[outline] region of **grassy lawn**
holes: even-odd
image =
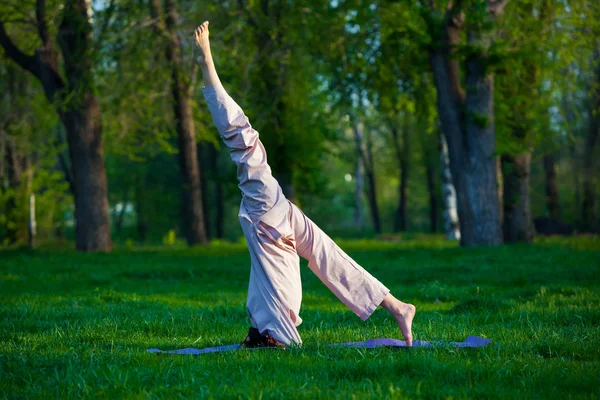
[[[478,349],[347,349],[329,347],[327,343],[399,336],[393,320],[381,309],[364,323],[345,307],[303,266],[304,298],[300,331],[305,347],[280,351],[244,351],[198,356],[159,356],[146,353],[147,348],[205,347],[241,342],[249,325],[244,307],[250,263],[244,246],[220,244],[203,249],[177,250],[159,249],[117,250],[111,254],[81,254],[68,251],[42,250],[31,252],[12,250],[0,251],[0,395],[9,398],[155,398],[384,398],[600,398],[600,238],[583,238],[539,240],[535,246],[508,246],[497,248],[462,249],[441,240],[388,243],[368,241],[343,242],[341,246],[388,286],[397,297],[414,303],[418,309],[413,329],[417,340],[464,340],[469,334],[491,338],[493,345]]]

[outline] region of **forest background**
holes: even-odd
[[[391,233],[442,232],[468,246],[532,241],[536,233],[599,232],[598,140],[600,128],[600,4],[591,0],[546,0],[280,1],[70,0],[6,1],[0,7],[0,240],[4,245],[45,243],[108,252],[114,244],[205,244],[212,240],[238,240],[241,234],[237,219],[240,197],[233,166],[219,138],[203,99],[191,33],[204,19],[211,22],[211,40],[217,67],[227,90],[241,104],[266,146],[271,167],[287,196],[334,237],[400,237]]]

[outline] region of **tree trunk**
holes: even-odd
[[[466,64],[466,87],[470,88],[466,97],[466,148],[469,153],[465,165],[465,188],[468,194],[467,199],[468,206],[472,211],[474,217],[472,221],[461,218],[461,238],[467,244],[498,245],[502,243],[502,234],[500,221],[496,174],[494,109],[493,111],[494,84],[493,75],[485,70],[486,61],[482,55],[476,54],[468,58]],[[482,43],[481,34],[474,31],[468,31],[469,45],[476,46]]]
[[[222,180],[218,179],[215,186],[216,193],[216,197],[215,199],[216,203],[215,228],[215,237],[218,239],[224,239],[224,231],[225,209],[224,186]]]
[[[216,212],[215,225],[216,237],[219,239],[223,239],[225,234],[224,230],[226,205],[225,202],[225,179],[224,172],[229,164],[229,155],[225,156],[227,161],[224,165],[223,160],[223,151],[215,151],[215,164],[217,169],[216,174],[215,188],[216,194]]]
[[[453,240],[460,240],[460,234],[457,207],[456,193],[453,184],[447,147],[444,135],[440,133],[439,140],[439,148],[441,173],[442,193],[444,212],[443,210],[444,228],[448,239]]]
[[[551,218],[555,220],[559,220],[561,219],[559,195],[555,165],[555,159],[553,154],[544,156],[543,163],[545,174],[545,182],[546,204],[547,210]]]
[[[438,232],[439,210],[438,189],[436,185],[435,173],[435,169],[433,164],[431,160],[427,160],[425,166],[426,170],[427,188],[428,193],[429,197],[429,209],[430,231],[434,233]]]
[[[497,196],[499,207],[499,215],[500,225],[502,226],[504,222],[504,181],[502,171],[502,158],[499,156],[495,157],[496,161],[496,169],[497,191]]]
[[[589,231],[593,231],[600,228],[600,225],[597,220],[598,217],[597,212],[595,180],[598,179],[595,154],[600,135],[600,48],[595,50],[594,57],[596,64],[596,75],[592,85],[590,104],[590,123],[587,137],[583,162],[583,191],[582,214],[582,221],[584,230]]]
[[[276,178],[286,198],[295,204],[297,202],[295,186],[293,182],[293,172],[291,168],[292,166],[289,161],[288,152],[288,147],[283,140],[281,140],[285,133],[285,129],[283,125],[282,117],[285,109],[285,105],[282,98],[278,98],[276,106],[276,115],[274,115],[274,121],[273,132],[277,135],[276,148],[274,156],[275,160],[275,172]],[[278,90],[274,88],[269,91],[274,93]]]
[[[363,226],[363,216],[364,212],[363,210],[362,195],[364,187],[364,169],[362,164],[361,157],[357,157],[355,165],[355,187],[354,198],[355,206],[354,219],[354,223],[355,227],[360,228]]]
[[[85,99],[81,110],[74,110],[60,115],[66,129],[72,168],[75,205],[75,218],[76,246],[78,250],[87,251],[109,251],[111,247],[106,175],[101,136],[100,110],[95,97],[89,93]]]
[[[143,187],[145,180],[145,173],[140,176],[136,176],[135,180],[134,197],[135,204],[136,226],[137,231],[140,242],[145,242],[147,238],[148,225],[146,217],[146,208],[144,205],[144,192]]]
[[[17,199],[19,196],[19,190],[21,183],[23,169],[16,144],[12,138],[8,137],[4,142],[5,150],[5,162],[8,178],[8,187],[12,192],[8,198],[5,211],[6,221],[6,238],[9,244],[17,243],[21,239],[19,233],[19,216]]]
[[[74,98],[67,101],[68,105],[65,111],[58,111],[66,131],[72,168],[75,204],[76,236],[76,246],[78,250],[89,251],[110,251],[112,245],[111,241],[108,205],[108,192],[103,151],[101,114],[95,91],[92,73],[93,61],[90,51],[92,44],[91,38],[92,30],[88,15],[88,6],[85,0],[66,2],[65,14],[59,30],[59,43],[62,50],[68,84]],[[54,85],[50,80],[46,86]]]
[[[502,156],[502,162],[504,182],[504,223],[503,227],[504,239],[506,243],[524,242],[532,244],[534,235],[533,221],[531,212],[529,191],[530,181],[530,170],[531,154],[527,152],[516,155],[512,155],[506,154]]]
[[[202,199],[200,181],[200,172],[197,159],[196,144],[190,100],[185,92],[186,90],[179,78],[178,67],[175,63],[173,67],[172,80],[172,91],[174,98],[174,108],[178,137],[179,161],[183,184],[182,193],[183,219],[183,230],[189,246],[208,243],[203,215]]]
[[[407,209],[407,196],[409,173],[409,135],[407,127],[403,125],[402,144],[400,144],[398,129],[393,125],[391,129],[398,161],[400,179],[398,190],[398,206],[394,221],[394,232],[406,231],[408,226]]]
[[[127,188],[127,189],[124,193],[124,195],[122,201],[122,206],[118,213],[116,213],[115,224],[115,230],[117,234],[120,234],[122,230],[125,215],[128,201],[129,201],[129,188]]]
[[[66,1],[63,10],[63,17],[58,33],[58,39],[62,52],[64,63],[64,68],[59,67],[59,59],[53,39],[50,37],[44,0],[37,0],[36,5],[36,24],[42,44],[33,55],[26,55],[13,43],[0,21],[0,43],[8,56],[23,68],[37,77],[42,84],[46,96],[52,104],[58,104],[56,110],[66,130],[73,173],[72,187],[75,203],[76,249],[86,251],[94,250],[111,251],[110,229],[108,207],[106,174],[103,157],[102,129],[100,109],[94,93],[92,44],[91,39],[92,31],[88,14],[88,3],[84,0]],[[63,69],[67,82],[60,76]]]
[[[29,163],[26,169],[27,169],[27,186],[28,208],[28,244],[30,249],[33,249],[35,245],[35,241],[37,234],[37,223],[36,216],[35,199],[35,195],[32,190],[33,178],[33,169],[31,165],[31,159]]]
[[[202,199],[202,207],[203,217],[205,224],[206,235],[208,240],[212,239],[214,236],[210,210],[212,206],[211,204],[209,195],[210,191],[210,184],[213,179],[215,164],[214,146],[211,143],[203,142],[197,144],[198,163],[200,174],[200,184]]]
[[[499,207],[497,193],[495,149],[495,136],[493,106],[493,75],[485,70],[485,50],[489,45],[489,40],[481,33],[471,28],[467,33],[468,43],[475,48],[484,48],[478,52],[470,54],[466,61],[466,85],[469,89],[465,98],[459,84],[458,64],[452,51],[460,41],[459,29],[460,17],[456,10],[450,9],[447,13],[441,39],[442,44],[440,48],[432,50],[430,56],[438,98],[438,112],[444,133],[448,144],[452,175],[458,198],[458,208],[461,230],[461,245],[467,246],[482,245],[497,245],[502,243],[502,234],[499,217]]]
[[[173,98],[173,107],[176,123],[176,129],[178,138],[179,162],[183,185],[182,190],[182,206],[183,212],[182,216],[183,232],[189,246],[208,243],[203,211],[200,177],[200,171],[198,163],[194,124],[192,113],[189,83],[183,73],[184,67],[181,52],[181,41],[175,29],[177,18],[174,0],[167,0],[166,5],[166,23],[162,28],[168,39],[165,44],[165,55],[171,69],[171,90]],[[158,0],[153,0],[151,4],[154,15],[159,16],[159,4]]]
[[[376,190],[376,183],[373,163],[372,160],[372,153],[371,144],[369,140],[365,142],[363,132],[363,127],[361,123],[354,123],[353,130],[357,152],[365,168],[365,173],[368,183],[367,196],[370,209],[373,226],[376,233],[381,233],[381,227]]]

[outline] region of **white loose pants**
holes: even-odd
[[[237,175],[242,195],[239,217],[251,256],[251,265],[247,304],[247,308],[253,327],[286,345],[302,343],[296,327],[302,322],[299,315],[302,293],[299,265],[299,255],[309,261],[308,266],[336,296],[363,320],[367,319],[389,293],[388,289],[353,260],[341,249],[314,223],[303,214],[301,210],[286,199],[267,162],[267,156],[257,131],[253,129],[239,105],[228,95],[222,86],[203,88],[203,92],[215,124],[237,167]]]

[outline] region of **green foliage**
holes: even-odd
[[[403,300],[415,303],[418,311],[413,326],[416,339],[453,341],[476,335],[491,338],[492,344],[486,348],[458,350],[450,347],[404,351],[389,349],[362,350],[333,348],[327,344],[381,337],[400,337],[396,323],[380,308],[365,323],[355,316],[303,265],[302,349],[233,352],[199,356],[156,356],[145,351],[152,347],[166,349],[215,346],[241,342],[249,325],[245,306],[249,259],[244,244],[217,244],[209,247],[175,251],[170,248],[116,251],[111,254],[94,255],[52,250],[0,253],[0,371],[0,393],[6,397],[95,398],[175,397],[196,398],[407,398],[476,398],[494,395],[501,398],[599,397],[597,378],[600,371],[600,244],[597,238],[574,237],[567,239],[545,238],[535,245],[499,248],[463,249],[448,241],[354,242],[343,243],[345,249]]]
[[[176,240],[176,234],[174,230],[169,230],[163,237],[163,244],[168,246],[172,246],[175,244]]]
[[[362,121],[373,149],[380,210],[385,230],[389,230],[398,204],[399,171],[397,150],[410,144],[409,212],[411,229],[427,230],[428,206],[425,167],[438,168],[436,93],[430,69],[429,49],[438,45],[447,1],[282,1],[212,2],[178,2],[178,34],[182,39],[183,77],[195,83],[193,109],[199,147],[214,146],[219,154],[215,160],[201,153],[201,162],[206,168],[209,220],[215,220],[218,182],[223,190],[226,238],[235,239],[240,235],[236,214],[240,202],[234,167],[228,161],[200,92],[200,74],[191,68],[194,54],[191,32],[201,21],[210,20],[213,53],[222,82],[247,113],[264,141],[274,173],[287,169],[298,193],[298,200],[307,213],[330,230],[348,236],[372,235],[368,228],[354,226],[355,180],[345,181],[346,173],[353,177],[358,156],[350,131],[353,122]],[[557,153],[561,198],[567,222],[576,222],[580,204],[577,180],[590,115],[589,98],[593,54],[600,32],[597,2],[586,0],[525,0],[508,2],[501,18],[490,19],[485,0],[462,2],[466,16],[465,27],[481,35],[478,41],[468,43],[465,36],[452,55],[462,62],[475,52],[485,53],[485,70],[495,74],[495,119],[497,154],[534,150],[532,173],[532,202],[536,215],[545,214],[542,156]],[[162,36],[153,29],[148,3],[118,0],[114,2],[92,2],[93,56],[93,82],[102,110],[103,139],[114,233],[118,241],[143,240],[160,243],[165,232],[172,229],[180,236],[180,183],[169,69],[164,60]],[[27,78],[27,88],[15,99],[2,98],[2,119],[8,110],[23,109],[8,134],[17,139],[22,150],[36,155],[34,180],[47,179],[49,187],[41,188],[38,211],[53,216],[41,231],[51,236],[51,226],[69,218],[65,185],[57,171],[58,155],[68,161],[66,138],[36,79]],[[0,13],[11,38],[29,55],[41,44],[35,28],[35,1],[0,4]],[[50,35],[55,38],[65,9],[59,1],[48,1],[47,6]],[[24,194],[8,190],[0,194],[4,200],[17,197],[22,220],[27,207]],[[5,56],[0,84],[3,93],[7,93],[6,65],[12,65]],[[118,208],[124,204],[132,208],[118,228]],[[481,116],[468,115],[481,128],[492,122]],[[53,105],[63,108],[75,97]],[[401,135],[393,139],[393,128]]]

